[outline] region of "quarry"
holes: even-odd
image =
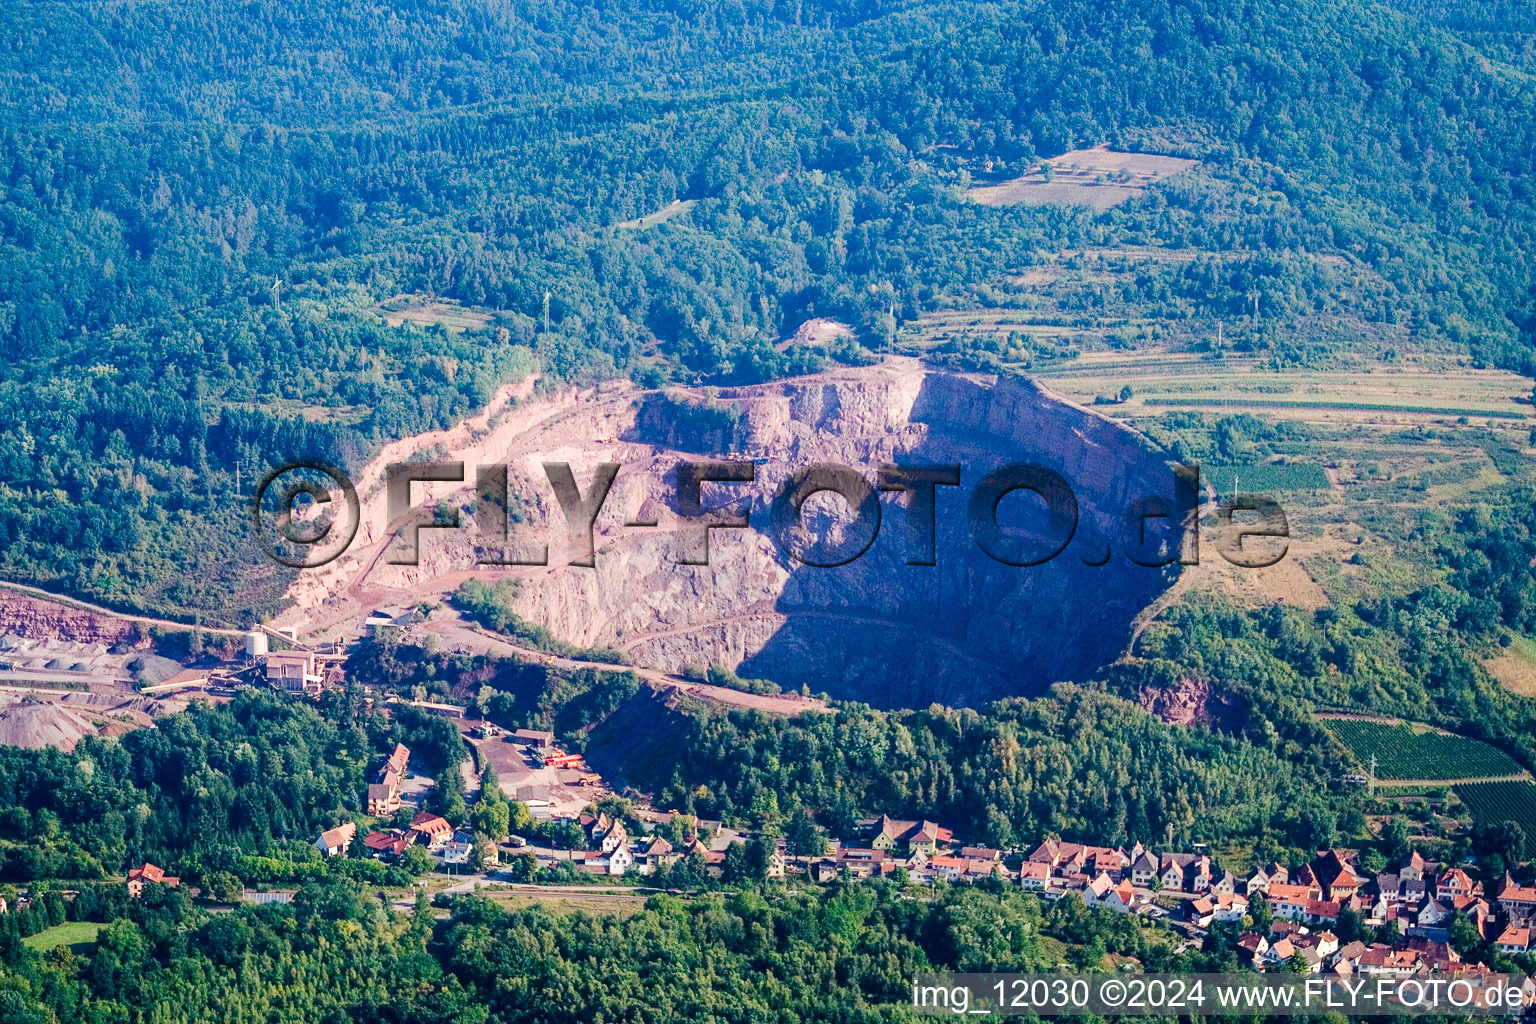
[[[1139,565],[1125,557],[1125,524],[1140,502],[1172,501],[1175,483],[1169,462],[1139,433],[1030,382],[938,370],[906,357],[746,387],[642,390],[624,382],[546,396],[510,388],[482,415],[453,429],[394,443],[355,477],[364,512],[358,540],[335,562],[303,573],[289,593],[293,606],[271,625],[313,641],[357,635],[369,612],[382,605],[443,602],[468,578],[517,581],[516,614],[577,647],[616,649],[640,669],[673,674],[689,667],[719,666],[782,686],[884,705],[970,704],[1041,692],[1056,680],[1080,677],[1121,652],[1133,618],[1174,581],[1177,565]],[[845,466],[872,484],[883,465],[960,466],[959,486],[932,489],[932,509],[911,510],[912,490],[879,493],[881,526],[859,558],[829,568],[804,564],[775,542],[771,525],[773,499],[792,475],[822,462]],[[1020,463],[1033,463],[1071,483],[1077,519],[1059,556],[1039,565],[1006,565],[973,542],[968,503],[987,474]],[[547,564],[487,566],[474,484],[416,483],[412,493],[418,510],[389,522],[384,475],[387,464],[428,458],[474,465],[505,464],[516,510],[507,547],[526,555],[547,546]],[[568,463],[580,494],[589,495],[598,465],[620,464],[594,526],[595,566],[580,566],[584,538],[566,539],[566,520],[544,467]],[[703,459],[751,463],[751,479],[700,484],[701,513],[745,517],[746,528],[708,530],[708,564],[701,564],[699,519],[678,514],[678,464]],[[803,502],[799,525],[824,545],[847,550],[854,521],[846,501],[822,492]],[[457,510],[459,530],[421,530],[417,565],[390,564],[390,543],[425,508]],[[999,494],[992,507],[1002,535],[1022,538],[1043,522],[1040,499],[1020,490]],[[909,564],[926,547],[940,554],[934,565]]]

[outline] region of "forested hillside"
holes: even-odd
[[[19,7],[1,29],[0,202],[0,572],[110,602],[230,621],[270,611],[288,576],[262,571],[239,535],[239,490],[278,459],[318,454],[353,466],[385,439],[453,422],[537,365],[550,384],[628,373],[643,382],[752,380],[811,368],[826,355],[772,345],[812,313],[850,321],[862,341],[828,353],[855,361],[890,342],[903,321],[942,304],[987,302],[991,281],[1065,246],[1116,242],[1203,246],[1235,258],[1142,277],[1128,286],[1175,317],[1237,314],[1259,294],[1260,344],[1294,345],[1286,326],[1317,308],[1404,327],[1415,337],[1518,369],[1531,366],[1532,84],[1518,23],[1496,33],[1408,3],[1241,5],[1221,0],[1059,4],[823,3],[576,5],[542,1],[508,6],[243,3],[190,8],[51,2]],[[973,176],[1019,173],[1035,158],[1098,142],[1201,157],[1202,171],[1104,215],[1065,206],[981,207],[958,192]],[[377,303],[400,294],[443,297],[490,311],[467,330],[383,319]],[[682,198],[698,202],[661,224],[620,227]],[[1344,260],[1322,276],[1299,250]]]
[[[229,705],[216,709],[203,705],[161,719],[155,728],[130,732],[119,740],[89,737],[68,754],[55,749],[0,748],[0,881],[25,881],[42,878],[93,879],[118,876],[124,864],[148,860],[176,865],[199,877],[231,869],[250,879],[303,870],[315,834],[360,814],[360,798],[371,775],[396,742],[407,742],[424,773],[435,773],[456,783],[442,788],[444,796],[458,793],[457,767],[466,755],[455,730],[445,722],[404,708],[387,721],[381,714],[364,714],[360,693],[335,694],[318,710],[263,691],[246,690]]]

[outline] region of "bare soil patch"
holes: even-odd
[[[966,195],[982,205],[1001,206],[1022,203],[1034,204],[1057,203],[1086,205],[1096,210],[1106,210],[1142,194],[1155,182],[1186,171],[1198,165],[1198,160],[1152,154],[1115,152],[1102,146],[1089,149],[1075,150],[1045,161],[1024,175],[1001,183],[974,187]]]

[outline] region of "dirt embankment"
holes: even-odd
[[[55,747],[66,752],[72,750],[83,737],[97,733],[97,726],[92,720],[70,709],[52,703],[20,703],[0,710],[0,745],[32,748]]]

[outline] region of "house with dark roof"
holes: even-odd
[[[379,859],[392,860],[400,855],[413,843],[413,839],[403,831],[396,830],[372,831],[365,836],[364,843],[372,856]]]

